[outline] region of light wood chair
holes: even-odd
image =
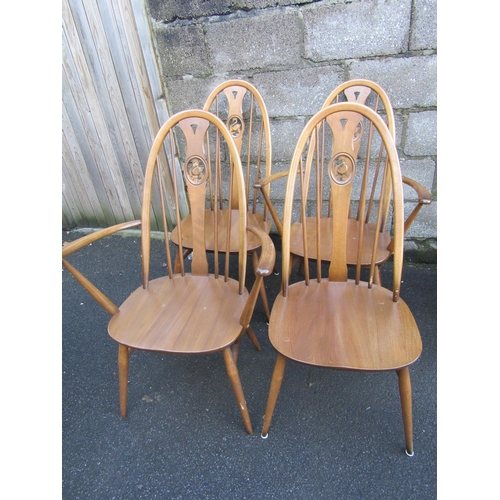
[[[270,128],[268,114],[263,98],[253,85],[243,80],[227,80],[214,88],[207,99],[203,108],[219,117],[226,125],[234,141],[242,163],[244,175],[244,183],[248,205],[247,210],[248,224],[269,234],[272,222],[267,212],[267,207],[259,190],[252,186],[262,176],[271,175],[272,163],[272,152]],[[219,179],[218,201],[207,208],[205,215],[208,228],[213,224],[215,207],[223,211],[219,220],[219,236],[218,251],[225,251],[227,243],[224,237],[227,232],[226,223],[231,220],[233,224],[236,219],[228,216],[228,211],[237,209],[238,202],[236,189],[231,189],[228,170],[217,170],[215,174]],[[188,217],[181,222],[183,254],[177,253],[176,270],[180,269],[180,256],[187,257],[193,252],[193,234],[191,217]],[[259,238],[248,234],[247,248],[252,259],[254,270],[257,263],[261,244]],[[267,320],[269,320],[269,306],[264,284],[262,282],[260,294]],[[211,252],[215,250],[212,236],[213,232],[209,229],[206,233],[206,249]],[[239,246],[236,232],[230,243],[229,253],[237,253]],[[179,246],[179,233],[173,232],[172,241]],[[226,208],[221,208],[224,202],[229,196],[230,198]]]
[[[145,174],[142,215],[141,220],[117,225],[83,237],[63,246],[63,264],[105,309],[111,316],[107,332],[118,344],[118,359],[120,414],[125,418],[127,409],[127,382],[130,354],[135,349],[175,354],[204,354],[222,352],[229,377],[247,433],[252,433],[252,427],[236,363],[242,337],[247,331],[257,349],[261,348],[249,324],[263,279],[273,270],[275,255],[274,246],[269,236],[259,228],[250,226],[247,222],[243,172],[238,152],[233,140],[223,122],[213,114],[202,110],[189,110],[175,114],[163,125],[155,139],[150,152]],[[66,259],[71,253],[100,238],[140,224],[142,228],[142,284],[118,307],[73,267]],[[179,273],[174,273],[173,258],[169,243],[166,218],[164,181],[157,165],[157,157],[165,145],[168,166],[177,165],[181,168],[172,168],[174,195],[167,200],[175,205],[176,227],[182,235],[181,215],[178,200],[180,189],[186,189],[190,205],[190,216],[193,226],[193,255],[190,272],[181,258]],[[157,188],[162,207],[168,275],[150,281],[150,230],[153,193]],[[236,201],[231,213],[234,222],[229,226],[223,224],[222,219],[228,211],[214,210],[208,225],[206,214],[206,199],[215,204],[213,199],[219,188],[219,178],[214,172],[220,168],[222,146],[226,148],[228,175],[231,179],[231,197]],[[245,288],[247,247],[249,236],[259,241],[261,251],[255,274],[255,280],[250,292]],[[218,248],[220,240],[237,242],[238,279],[229,278],[229,244],[225,247],[226,255],[219,255]],[[215,253],[206,257],[206,240],[212,238]],[[217,238],[222,226],[232,229],[222,238]],[[182,171],[183,180],[176,172]]]
[[[359,194],[353,201],[349,218],[348,233],[347,264],[352,267],[358,262],[356,238],[360,221],[364,221],[365,227],[365,246],[370,247],[375,239],[374,226],[369,221],[373,211],[379,203],[384,204],[384,216],[388,218],[390,186],[388,185],[385,194],[367,190],[368,183],[366,178],[360,179],[358,190]],[[322,109],[336,102],[354,102],[366,105],[383,117],[392,136],[396,140],[394,113],[389,99],[385,91],[377,83],[363,79],[356,79],[341,84],[330,94],[323,104]],[[415,191],[417,201],[405,221],[404,228],[405,235],[424,204],[430,204],[432,200],[431,195],[427,189],[419,183],[407,177],[403,176],[401,181]],[[378,248],[374,278],[374,283],[381,284],[380,268],[392,256],[392,239],[390,233],[383,227],[381,234],[377,235]],[[287,176],[289,172],[281,172],[262,179],[255,185],[261,188],[262,192],[279,233],[283,234],[280,218],[269,196],[269,186],[273,181]],[[295,257],[294,262],[303,262],[304,250],[300,245],[300,236],[296,239],[292,239],[292,253]],[[357,159],[360,146],[374,148],[370,130],[363,141],[356,141],[356,148],[353,153]],[[331,253],[329,243],[332,238],[324,237],[321,258],[324,262],[329,260]],[[327,235],[331,225],[327,218],[331,216],[327,213],[321,222],[323,234]],[[367,247],[362,258],[362,267],[368,267],[370,263],[371,252]],[[308,224],[311,242],[315,240],[316,224]],[[297,222],[293,230],[299,235],[302,231],[302,222]],[[360,211],[361,206],[365,208],[364,213]],[[317,255],[312,250],[309,255]],[[381,198],[377,199],[375,194],[379,194]],[[362,205],[361,199],[366,200]]]
[[[412,404],[409,366],[419,358],[422,348],[420,334],[412,313],[400,296],[403,255],[404,224],[402,182],[399,161],[392,134],[378,114],[366,106],[356,103],[337,103],[322,109],[308,122],[298,140],[291,163],[285,195],[282,250],[282,289],[272,307],[268,336],[278,355],[272,378],[262,432],[263,438],[267,435],[284,374],[286,359],[314,366],[336,369],[371,371],[393,370],[398,374],[407,453],[413,455]],[[374,180],[373,170],[380,169],[374,189],[384,192],[391,185],[391,223],[393,256],[393,290],[374,284],[381,227],[386,224],[384,207],[380,204],[373,218],[373,232],[367,231],[366,224],[356,224],[355,238],[349,213],[358,169],[371,172],[365,178],[368,183]],[[358,143],[362,138],[363,129],[372,129],[372,143],[383,146],[383,158],[378,162],[378,148],[374,159],[366,147],[363,153],[364,159],[357,162]],[[294,283],[290,269],[293,250],[300,243],[304,251],[304,279]],[[302,217],[302,233],[294,230],[294,213]],[[347,256],[350,252],[358,258],[349,272]],[[325,260],[321,253],[327,247],[331,253]],[[363,268],[367,258],[371,263],[367,270]],[[310,224],[317,229],[313,232],[309,231]],[[321,261],[328,261],[321,266],[316,264]]]

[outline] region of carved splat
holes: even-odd
[[[184,166],[184,173],[187,183],[188,194],[190,199],[192,223],[193,227],[193,251],[192,272],[196,275],[208,275],[208,263],[205,251],[205,233],[204,214],[205,208],[206,186],[209,169],[207,165],[205,149],[205,135],[209,126],[209,122],[201,118],[187,118],[180,121],[179,125],[185,137],[186,147],[186,160]]]
[[[187,118],[180,121],[179,126],[184,134],[186,142],[186,158],[196,157],[203,158],[206,156],[205,149],[205,135],[209,125],[209,121],[199,118]]]
[[[224,89],[224,94],[226,95],[228,102],[228,113],[227,126],[235,142],[239,153],[241,154],[242,140],[245,127],[243,117],[243,100],[247,92],[246,88],[238,86],[231,86]]]
[[[363,117],[355,112],[347,111],[342,113],[338,113],[327,117],[326,121],[330,127],[333,137],[332,154],[332,158],[342,153],[346,154],[352,158],[357,158],[358,153],[363,132]]]
[[[337,243],[332,246],[332,252],[329,270],[329,279],[333,281],[343,281],[347,279],[346,253],[347,239],[347,224],[349,216],[352,186],[356,170],[356,160],[363,131],[363,118],[360,114],[350,111],[344,111],[329,116],[325,119],[331,130],[333,139],[332,144],[331,158],[328,165],[331,191],[330,202],[331,212],[337,215],[331,218],[332,232]]]
[[[367,99],[371,92],[370,87],[358,85],[360,86],[354,86],[344,89],[344,93],[346,97],[349,102],[356,102],[361,104],[365,104]]]

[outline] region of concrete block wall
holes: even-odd
[[[403,173],[423,184],[433,194],[433,204],[423,207],[407,236],[406,250],[425,261],[435,260],[437,251],[437,187],[436,182],[437,160],[437,0],[326,0],[322,1],[292,0],[147,0],[169,108],[172,113],[188,108],[201,107],[211,90],[219,83],[230,78],[242,78],[254,84],[262,94],[271,119],[273,150],[273,171],[286,170],[297,139],[305,123],[322,105],[327,96],[339,84],[352,78],[366,78],[377,82],[386,90],[393,104],[397,126],[397,142]],[[283,197],[284,186],[276,184],[271,194],[279,207]],[[408,211],[412,203],[413,192],[405,191]]]

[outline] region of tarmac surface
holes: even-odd
[[[117,345],[107,334],[108,315],[64,268],[62,272],[62,491],[64,499],[136,499],[406,499],[433,499],[437,497],[437,265],[405,263],[401,295],[414,314],[422,336],[423,354],[411,368],[415,457],[406,457],[397,379],[394,372],[368,373],[326,370],[289,361],[267,440],[261,439],[260,434],[276,352],[267,339],[267,324],[259,299],[251,323],[263,349],[257,352],[246,335],[242,342],[238,366],[254,430],[251,436],[245,432],[221,353],[204,356],[177,356],[135,351],[130,360],[127,418],[120,420],[118,402]],[[67,258],[118,305],[141,284],[140,239],[135,236],[109,236]],[[152,240],[152,278],[166,273],[164,253],[159,241]],[[271,275],[265,281],[270,306],[279,291],[281,276]],[[63,241],[71,241],[83,235],[79,231],[62,232]],[[390,283],[391,262],[381,271],[384,282]],[[277,251],[277,268],[282,263]]]

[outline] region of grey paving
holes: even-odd
[[[120,419],[118,409],[117,348],[106,332],[109,317],[65,270],[62,274],[62,385],[63,407],[62,421],[63,499],[346,499],[431,499],[437,497],[436,374],[437,266],[406,263],[401,296],[411,307],[423,337],[423,354],[412,368],[415,456],[409,459],[404,452],[404,436],[395,373],[359,373],[317,369],[289,362],[267,441],[259,437],[276,353],[268,341],[264,313],[258,302],[252,324],[263,348],[258,353],[247,338],[243,342],[238,364],[254,429],[252,437],[245,432],[225,370],[222,355],[187,357],[135,351],[131,358],[127,419]],[[112,236],[77,253],[70,260],[118,304],[140,284],[140,244],[137,237]],[[153,276],[166,273],[160,246],[153,242]],[[278,292],[280,277],[272,275],[265,282],[271,303]],[[72,240],[82,234],[63,232],[63,240]],[[390,263],[384,270],[384,279],[390,279]]]

